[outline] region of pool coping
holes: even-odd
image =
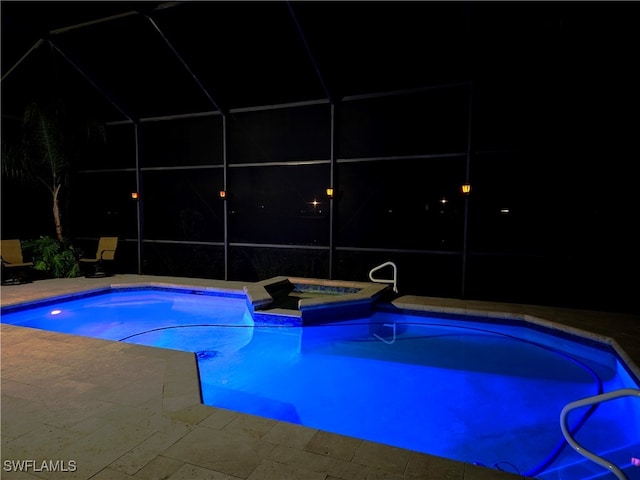
[[[426,478],[445,478],[455,478],[463,480],[472,479],[525,478],[520,475],[511,474],[431,455],[408,451],[371,442],[357,440],[361,450],[378,452],[372,457],[352,456],[348,463],[370,471],[398,474],[398,461],[403,465],[402,470],[405,476],[420,478],[420,471],[431,472],[435,470],[440,471],[441,475],[427,474]],[[514,312],[482,309],[470,307],[452,306],[448,299],[437,299],[426,297],[402,296],[393,301],[394,307],[433,313],[442,313],[470,315],[477,317],[487,317],[516,319],[555,328],[581,336],[586,336],[599,341],[604,341],[613,346],[622,358],[629,359],[628,363],[637,372],[637,366],[613,338],[548,320],[542,316]],[[149,277],[132,275],[130,279],[106,279],[100,287],[92,287],[95,280],[73,289],[69,296],[85,293],[98,292],[113,288],[142,288],[149,287],[162,288],[166,287],[193,290],[200,290],[233,295],[243,294],[245,288],[236,282],[209,281],[194,279],[164,277],[156,280]],[[207,427],[212,417],[228,416],[233,418],[227,425],[245,422],[263,422],[267,419],[205,406],[201,404],[200,399],[194,405],[192,398],[183,403],[174,403],[173,407],[163,410],[162,415],[185,417],[188,412],[198,411],[197,420],[189,424],[191,428],[196,429],[200,426]],[[273,438],[269,435],[277,430],[287,431],[290,438],[308,437],[312,435],[315,440],[322,434],[336,442],[354,442],[352,438],[319,431],[298,425],[269,421],[269,434],[260,433],[262,439],[267,439],[271,449]],[[287,444],[291,440],[279,439],[280,444],[272,450],[293,448],[288,454],[305,455],[318,455],[314,441],[303,442],[304,446]],[[63,296],[39,292],[26,301],[7,300],[3,294],[2,307],[28,304],[44,301],[48,298]],[[268,464],[273,468],[273,461],[284,464],[287,469],[302,467],[297,461],[277,459],[264,455],[255,471],[262,469]],[[210,468],[217,472],[230,473],[223,468],[213,467],[203,460],[199,462],[192,459],[184,459],[183,466],[195,463],[204,468]],[[187,356],[192,364],[191,373],[185,372],[181,376],[189,378],[197,367],[194,354],[179,352]],[[104,466],[104,471],[111,474],[122,469],[116,461]],[[12,354],[12,345],[7,345],[3,334],[3,356]],[[166,384],[167,392],[175,392],[174,378],[169,378]],[[2,324],[3,333],[12,329],[23,330],[33,330]],[[135,352],[138,347],[147,352],[156,347],[146,347],[128,344]],[[164,458],[167,453],[160,449],[154,459]],[[13,422],[11,411],[8,416],[3,415],[3,422]],[[324,451],[319,454],[326,457],[323,461],[329,461],[332,454]],[[339,463],[341,468],[345,467],[343,459],[332,458]],[[95,341],[78,336],[80,343]],[[6,441],[3,434],[4,445],[11,446],[12,438]],[[7,451],[11,452],[11,448],[3,448],[3,460]],[[50,334],[54,336],[71,337],[75,336],[62,334]],[[99,480],[103,478],[99,474],[91,479]],[[339,475],[333,475],[337,478],[353,478]],[[99,341],[106,344],[118,342]],[[151,461],[142,468],[149,468]],[[34,357],[29,360],[36,362],[38,359]],[[29,337],[38,336],[30,332]],[[2,369],[4,374],[5,366],[3,361]],[[155,353],[162,356],[165,352]],[[106,473],[105,479],[111,480]],[[6,392],[3,388],[3,398]],[[278,478],[274,476],[263,478]]]
[[[571,340],[579,342],[581,338],[602,347],[609,347],[615,354],[631,376],[640,384],[640,369],[631,357],[613,337],[606,335],[595,333],[585,329],[553,321],[537,315],[505,311],[490,311],[471,308],[449,307],[442,306],[436,307],[408,302],[399,299],[391,302],[394,307],[405,313],[411,313],[415,312],[423,314],[444,315],[473,320],[486,320],[507,321],[520,323],[524,326],[531,328],[541,327],[542,331],[553,335],[557,331],[563,338],[569,336]]]

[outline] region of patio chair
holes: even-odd
[[[21,241],[18,239],[0,240],[0,248],[2,271],[2,284],[7,285],[15,285],[25,283],[31,282],[29,275],[33,262],[25,262],[23,256]]]
[[[85,278],[96,278],[110,276],[111,274],[109,267],[114,264],[118,241],[118,237],[100,237],[97,250],[95,257],[82,257],[79,259],[80,267],[85,273]]]

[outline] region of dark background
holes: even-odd
[[[171,4],[152,2],[2,2],[2,137],[5,142],[18,137],[21,116],[28,102],[62,98],[72,119],[105,125],[106,142],[73,149],[71,179],[62,194],[65,235],[91,253],[100,235],[119,235],[118,271],[251,281],[281,274],[366,281],[370,269],[390,259],[398,265],[400,293],[555,305],[638,312],[637,181],[640,92],[637,69],[640,5],[636,2],[190,2]],[[41,187],[21,185],[2,179],[2,237],[27,239],[54,233],[48,192]],[[461,196],[460,186],[468,178],[473,188],[470,197]],[[333,182],[337,196],[332,205],[324,190]],[[217,193],[226,187],[230,195],[225,205]],[[142,197],[139,205],[129,195],[138,189]]]

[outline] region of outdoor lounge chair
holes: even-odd
[[[19,239],[10,239],[8,240],[1,240],[0,247],[2,270],[2,284],[7,285],[15,285],[30,282],[29,273],[34,262],[24,262],[22,247],[21,243]]]
[[[94,278],[110,276],[110,272],[106,268],[108,264],[113,264],[118,243],[118,237],[100,237],[95,258],[86,257],[88,258],[82,257],[79,260],[81,268],[85,273],[85,277],[90,278]]]

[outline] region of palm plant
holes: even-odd
[[[65,150],[63,129],[64,123],[64,112],[61,102],[53,102],[48,108],[43,108],[35,102],[29,105],[25,110],[22,121],[22,138],[15,144],[2,143],[2,173],[5,177],[19,181],[35,182],[43,185],[51,192],[53,217],[57,240],[63,242],[63,231],[59,205],[60,191],[66,182],[69,164]]]

